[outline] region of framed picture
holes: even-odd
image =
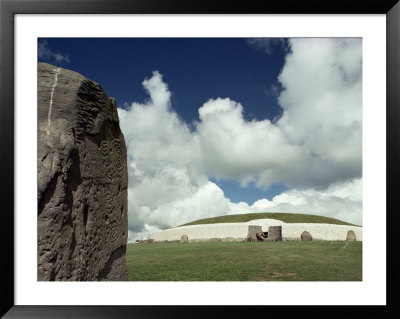
[[[0,1],[1,28],[0,121],[1,139],[2,220],[4,225],[1,237],[3,243],[2,260],[3,275],[1,282],[2,297],[0,314],[7,318],[31,317],[36,318],[86,317],[109,318],[184,316],[204,317],[212,314],[219,317],[231,311],[236,314],[277,315],[281,314],[306,315],[310,312],[309,306],[320,306],[311,311],[331,311],[344,316],[359,314],[360,307],[349,309],[349,305],[363,306],[361,311],[371,311],[367,305],[386,306],[372,310],[385,316],[393,315],[398,309],[395,299],[396,280],[394,276],[396,244],[398,240],[394,235],[397,208],[395,183],[397,177],[399,122],[399,25],[400,6],[397,0],[381,1],[349,1],[345,5],[332,1],[299,1],[289,0],[274,3],[253,1],[208,2],[175,0],[157,1],[122,0],[86,1]],[[363,48],[363,111],[363,148],[370,150],[363,155],[363,208],[368,211],[366,220],[363,215],[363,278],[362,282],[342,283],[311,282],[302,286],[298,283],[229,282],[223,285],[212,282],[195,283],[183,282],[172,283],[147,281],[125,282],[73,282],[36,282],[37,268],[26,265],[36,261],[36,241],[30,232],[37,218],[35,214],[37,194],[30,189],[37,189],[36,170],[36,149],[31,140],[31,131],[37,132],[36,116],[17,106],[35,104],[29,101],[32,96],[36,97],[37,53],[38,38],[124,38],[133,37],[240,38],[365,37]],[[361,296],[360,291],[375,288],[379,293]],[[59,60],[69,58],[45,48]],[[374,212],[384,206],[386,210],[379,212],[379,220],[374,219]],[[386,57],[386,88],[384,65]],[[279,307],[250,307],[279,305]],[[386,95],[386,110],[383,100]],[[378,80],[374,86],[374,75]],[[368,28],[368,20],[373,27]],[[331,297],[324,296],[329,291]]]

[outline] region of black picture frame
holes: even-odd
[[[29,0],[0,0],[0,136],[1,226],[0,236],[1,248],[1,277],[0,281],[1,299],[0,315],[6,318],[153,318],[178,317],[203,318],[212,316],[224,318],[232,314],[236,316],[251,317],[262,315],[274,316],[291,315],[298,317],[309,316],[317,312],[345,318],[358,316],[362,313],[385,318],[399,316],[398,297],[399,278],[397,274],[399,263],[396,258],[399,240],[395,228],[398,224],[399,209],[396,183],[399,179],[397,165],[400,161],[399,155],[400,119],[400,83],[399,79],[400,33],[400,0],[283,0],[279,1],[235,0],[228,1],[206,0],[99,0],[55,0],[51,1]],[[14,18],[15,14],[40,14],[121,14],[277,14],[385,14],[387,23],[386,35],[387,51],[387,61],[386,150],[387,201],[386,205],[387,233],[387,306],[382,306],[247,306],[76,306],[29,306],[15,305],[14,270],[14,176],[15,172],[14,137]]]

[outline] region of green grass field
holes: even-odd
[[[223,242],[185,243],[128,244],[126,257],[129,281],[135,281],[362,281],[362,242],[329,241],[293,242]]]
[[[179,226],[184,226],[202,224],[225,223],[245,222],[256,219],[260,219],[269,218],[273,219],[280,220],[287,223],[321,223],[343,225],[351,225],[358,226],[337,219],[321,216],[306,214],[282,213],[271,213],[266,212],[262,213],[255,213],[243,214],[227,215],[209,218],[197,220],[192,222],[181,225]]]

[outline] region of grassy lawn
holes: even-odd
[[[263,213],[255,213],[243,214],[227,215],[209,218],[197,220],[192,222],[181,225],[180,226],[203,224],[224,223],[247,222],[251,220],[269,218],[273,219],[280,220],[287,223],[321,223],[343,225],[349,225],[358,226],[336,219],[322,216],[306,214],[280,213],[271,213],[265,212]]]
[[[310,242],[220,242],[190,243],[128,244],[126,257],[129,281],[135,281],[362,281],[362,242],[326,241],[312,241]]]

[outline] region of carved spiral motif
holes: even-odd
[[[111,147],[114,160],[113,163],[116,169],[117,173],[122,173],[125,167],[125,164],[123,158],[123,149],[121,141],[118,139],[113,139],[111,143]]]
[[[113,166],[112,165],[108,165],[107,167],[106,165],[106,171],[105,175],[107,183],[111,184],[112,182],[113,184],[115,174],[115,170]]]
[[[119,233],[117,225],[115,222],[113,222],[110,227],[109,235],[111,242],[115,242],[117,239],[119,235]]]
[[[123,159],[117,159],[115,163],[115,167],[117,170],[117,171],[121,173],[123,171],[124,167],[125,166],[123,161],[121,160]]]
[[[111,143],[112,151],[117,153],[120,154],[122,153],[122,145],[120,140],[116,138],[117,139],[113,139]]]
[[[107,188],[106,187],[105,196],[105,206],[106,211],[112,210],[113,206],[113,197],[111,191]]]
[[[103,157],[107,157],[108,159],[109,151],[109,144],[107,140],[103,140],[100,145],[100,152]]]

